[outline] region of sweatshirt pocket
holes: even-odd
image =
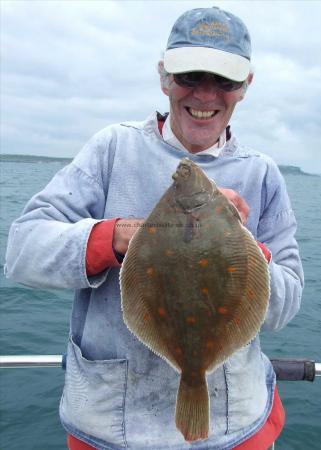
[[[259,336],[233,354],[224,364],[228,393],[228,425],[229,433],[237,432],[248,427],[261,418],[266,406],[267,400],[267,388],[265,382],[266,377],[264,364],[261,353]]]
[[[70,337],[68,345],[66,370],[64,390],[60,406],[60,413],[62,421],[67,429],[80,437],[85,435],[94,443],[96,439],[121,447],[126,448],[124,413],[127,379],[127,359],[100,360],[90,361],[83,357],[81,350]]]

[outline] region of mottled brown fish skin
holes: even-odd
[[[182,375],[176,403],[176,424],[186,440],[191,441],[207,438],[209,425],[209,399],[205,374],[215,369],[237,350],[249,342],[257,333],[264,319],[269,299],[269,275],[266,261],[252,236],[242,225],[237,211],[199,167],[188,159],[183,159],[173,176],[174,182],[165,193],[145,222],[145,226],[140,228],[131,240],[121,271],[121,291],[124,320],[128,327],[139,339],[160,356],[166,359]]]

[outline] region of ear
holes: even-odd
[[[169,96],[169,91],[168,87],[164,86],[164,84],[162,78],[160,79],[161,85],[161,89],[163,93],[167,96]]]
[[[246,82],[248,86],[252,83],[254,75],[254,73],[252,72],[250,72],[247,78]]]
[[[240,101],[244,99],[248,86],[251,84],[254,76],[253,72],[250,72],[242,87],[241,93],[240,97],[238,101]]]
[[[158,72],[160,76],[160,79],[161,89],[166,96],[170,95],[169,94],[169,90],[167,84],[168,80],[166,79],[165,78],[164,63],[162,60],[158,62]]]

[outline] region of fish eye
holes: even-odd
[[[188,178],[190,176],[191,172],[190,167],[189,167],[185,165],[182,165],[180,166],[178,171],[180,175],[184,178]]]

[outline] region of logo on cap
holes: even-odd
[[[215,21],[214,22],[206,23],[203,22],[198,24],[197,26],[192,29],[191,33],[194,35],[202,35],[211,37],[215,36],[219,36],[227,41],[230,39],[229,30],[228,26],[219,22]]]

